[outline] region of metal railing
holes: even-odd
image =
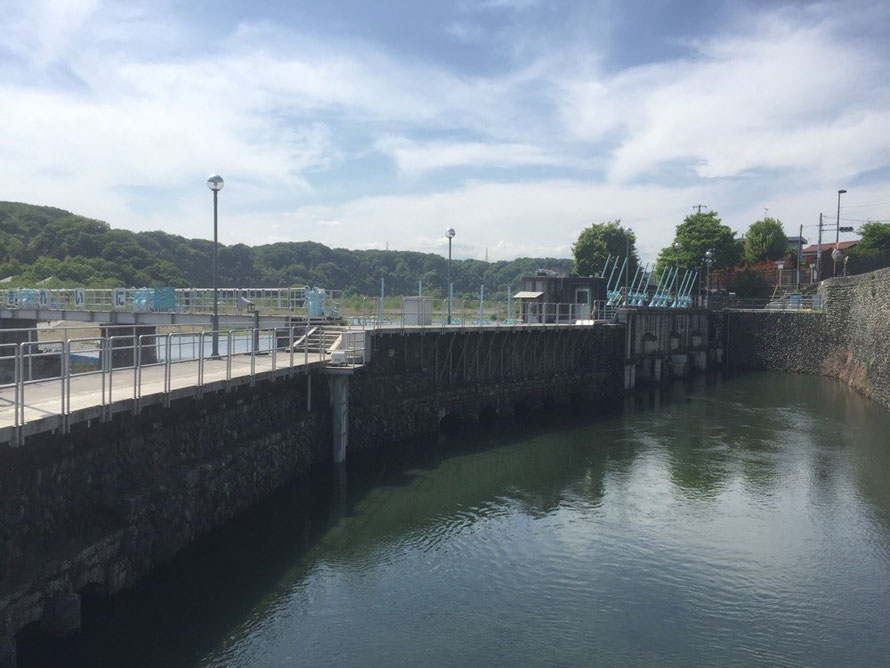
[[[14,427],[20,440],[24,424],[52,415],[59,416],[58,428],[67,433],[71,414],[83,408],[98,408],[102,421],[121,409],[121,401],[131,401],[133,413],[139,413],[147,396],[167,407],[178,390],[200,396],[208,383],[222,383],[228,391],[235,379],[254,385],[259,374],[294,374],[299,367],[308,372],[310,365],[345,367],[360,366],[368,357],[366,328],[503,328],[590,324],[595,320],[614,320],[616,310],[599,301],[591,305],[544,303],[523,306],[518,302],[454,302],[451,323],[447,323],[447,300],[432,300],[410,313],[410,303],[402,299],[388,305],[377,299],[364,299],[359,314],[351,317],[348,327],[330,328],[313,325],[308,319],[283,327],[248,328],[223,322],[218,333],[218,356],[213,356],[213,331],[197,323],[167,326],[165,332],[145,332],[145,327],[120,325],[3,329],[0,345],[0,429]]]
[[[792,294],[785,295],[778,299],[728,299],[723,307],[728,310],[787,311],[820,311],[822,307],[822,301],[820,295],[806,295]]]
[[[0,369],[6,382],[0,383],[0,428],[15,427],[17,441],[22,438],[19,427],[52,414],[60,417],[57,427],[65,434],[69,429],[69,418],[78,408],[99,407],[101,420],[108,419],[121,400],[132,401],[132,412],[139,413],[145,396],[158,395],[163,406],[168,406],[175,391],[184,390],[200,396],[208,383],[223,383],[228,391],[234,379],[254,385],[259,374],[295,374],[300,366],[307,372],[311,364],[325,366],[331,363],[333,351],[340,349],[342,356],[337,366],[356,366],[363,362],[364,340],[351,342],[349,346],[338,346],[339,332],[316,328],[316,337],[310,338],[308,322],[286,327],[221,330],[219,356],[212,356],[212,330],[182,331],[183,325],[165,333],[139,333],[138,327],[130,334],[39,339],[44,330],[1,330],[6,336],[18,334],[22,341],[0,343]],[[72,407],[72,397],[78,405]]]
[[[3,300],[7,308],[86,311],[166,312],[188,314],[206,314],[213,312],[213,288],[123,288],[101,289],[84,288],[40,289],[21,288],[4,290]],[[311,318],[336,317],[343,291],[302,288],[221,288],[217,290],[218,312],[229,315],[247,311],[260,310],[264,313],[289,313]]]
[[[453,326],[464,327],[499,327],[519,325],[550,324],[586,324],[595,321],[614,320],[617,308],[602,300],[589,304],[550,302],[522,302],[518,300],[502,301],[453,300],[449,319],[448,299],[410,297],[381,299],[364,297],[354,310],[344,308],[342,315],[349,326],[363,328],[423,327],[438,328]]]
[[[858,275],[864,273],[890,267],[890,248],[885,248],[872,255],[860,258],[851,258],[847,260],[843,268],[845,275]]]

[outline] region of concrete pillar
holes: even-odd
[[[662,378],[662,359],[653,359],[653,380],[656,382],[660,382]]]
[[[0,668],[16,668],[16,642],[14,638],[0,637]]]
[[[636,365],[633,363],[625,364],[624,371],[624,387],[625,391],[635,389],[636,369]]]
[[[707,370],[707,350],[697,351],[693,353],[693,358],[695,370],[698,371],[703,372]]]
[[[55,597],[48,603],[44,615],[44,619],[48,630],[51,634],[64,637],[77,633],[81,627],[81,599],[79,594],[73,593],[66,593]]]
[[[336,465],[345,461],[348,439],[348,375],[343,375],[330,375],[333,413],[333,460]]]

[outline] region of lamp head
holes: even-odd
[[[454,238],[456,233],[454,228],[448,228],[446,231],[446,237],[450,239]]]
[[[838,189],[838,195],[843,194],[847,192],[848,191],[844,189],[840,189],[839,191]]]
[[[218,174],[214,174],[207,178],[207,184],[208,188],[215,192],[223,189],[224,185],[224,181],[222,177]]]

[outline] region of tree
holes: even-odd
[[[735,266],[740,262],[739,249],[735,239],[735,234],[729,227],[724,225],[715,210],[706,213],[698,212],[687,216],[681,224],[677,226],[673,244],[662,249],[656,262],[656,273],[660,274],[664,267],[673,266],[683,269],[694,269],[704,266],[706,251],[713,250],[714,260],[712,267],[716,269]]]
[[[747,262],[752,264],[766,260],[777,260],[782,258],[787,254],[788,240],[783,230],[781,221],[766,216],[764,219],[754,222],[749,228],[746,236],[744,248],[744,255]]]
[[[851,257],[863,257],[874,254],[885,248],[890,248],[890,223],[874,222],[869,222],[862,225],[857,231],[861,238],[857,244],[850,251]]]
[[[738,297],[745,299],[769,297],[769,287],[764,278],[762,273],[750,267],[746,266],[745,268],[735,274],[733,281],[733,287]]]
[[[639,262],[635,246],[636,237],[633,233],[620,226],[620,219],[611,222],[593,224],[582,231],[572,248],[573,256],[573,271],[580,276],[591,276],[601,272],[609,255],[622,258],[628,255],[628,244],[630,251],[630,256],[628,272],[633,274]]]

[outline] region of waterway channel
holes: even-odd
[[[593,418],[562,410],[461,432],[350,459],[346,471],[317,470],[186,551],[177,560],[123,595],[86,605],[82,635],[70,641],[31,643],[20,665],[173,666],[338,666],[825,665],[886,665],[890,647],[890,414],[833,380],[780,374],[752,374],[641,394]]]

